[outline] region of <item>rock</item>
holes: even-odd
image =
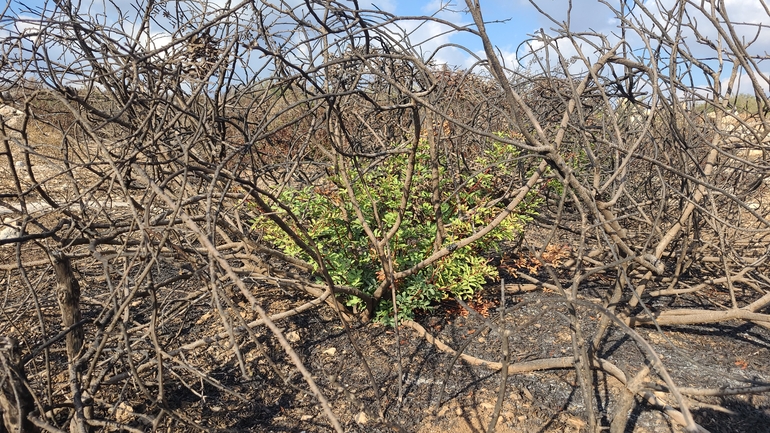
[[[10,218],[6,218],[0,226],[0,240],[15,238],[19,236],[19,224],[14,220]]]
[[[312,415],[302,415],[300,418],[301,421],[308,421],[314,418],[314,416]]]
[[[0,116],[4,121],[7,125],[13,128],[18,128],[22,122],[24,114],[23,112],[12,107],[7,105],[0,105]]]
[[[115,410],[115,419],[118,423],[122,423],[124,424],[129,422],[133,420],[134,416],[134,412],[133,407],[125,402],[120,402],[117,406]]]
[[[321,352],[324,354],[330,356],[334,356],[336,353],[337,349],[333,347],[331,347]]]
[[[298,332],[296,331],[291,331],[286,334],[286,338],[289,342],[294,343],[298,342],[301,338]]]
[[[662,344],[666,343],[666,337],[662,335],[657,332],[652,332],[648,335],[647,339],[650,343],[657,344]]]
[[[355,415],[354,419],[356,423],[360,425],[364,425],[368,422],[368,418],[364,411],[362,411]]]
[[[6,121],[15,117],[21,116],[24,114],[22,111],[18,110],[13,107],[6,105],[0,105],[0,117],[6,120]]]

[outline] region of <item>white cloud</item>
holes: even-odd
[[[446,63],[447,59],[445,56],[456,57],[450,54],[453,50],[450,48],[441,48],[439,53],[435,53],[441,46],[450,42],[451,32],[450,28],[442,24],[435,21],[413,20],[400,20],[387,25],[383,28],[391,37],[393,43],[405,47],[409,47],[424,58],[434,57],[438,63]]]
[[[755,82],[765,94],[770,94],[770,88],[768,83],[770,83],[770,73],[767,71],[753,71],[753,77],[746,73],[739,74],[732,86],[732,95],[743,94],[754,94],[755,91],[754,86]],[[725,92],[729,83],[729,78],[727,78],[722,81],[723,88]]]
[[[762,2],[758,1],[736,0],[725,0],[725,4],[726,10],[731,21],[736,22],[743,22],[757,24],[766,24],[770,23],[770,20],[766,11],[762,6]]]
[[[541,28],[549,35],[556,36],[563,24],[569,22],[569,30],[575,35],[585,32],[604,35],[608,44],[613,45],[620,40],[620,18],[611,8],[593,0],[551,0],[536,2],[542,11],[531,25],[539,29],[532,33],[539,33]],[[661,43],[660,33],[662,29],[652,24],[654,18],[669,32],[675,28],[674,23],[666,23],[665,17],[680,4],[679,0],[649,0],[642,6],[638,5],[624,17],[644,31],[640,33],[627,26],[626,41],[632,50],[627,54],[639,62],[664,69],[668,68],[670,48],[657,49]],[[747,53],[757,59],[767,59],[767,54],[770,50],[770,29],[758,25],[770,26],[770,17],[759,1],[726,0],[723,12],[733,24],[735,35],[732,39],[737,46],[745,45]],[[697,10],[693,4],[687,4],[688,10],[682,28],[680,50],[688,50],[696,59],[718,58],[718,52],[696,36],[696,30],[701,38],[705,38],[712,43],[719,44],[721,34],[730,36],[730,31],[724,23],[724,17],[720,16],[721,22],[715,26],[703,12]],[[551,59],[550,65],[556,65],[556,50],[571,63],[569,72],[575,74],[585,72],[591,63],[597,59],[593,44],[602,45],[598,37],[588,37],[575,46],[566,39],[553,42],[547,52]],[[725,63],[722,80],[730,75],[732,65],[729,46],[722,40]],[[706,81],[703,72],[693,68],[694,85],[705,85]],[[748,75],[744,72],[741,78],[741,91],[749,92],[754,91],[748,83]],[[683,76],[689,64],[680,56],[676,67]],[[541,42],[531,44],[544,61],[546,52]],[[509,65],[515,60],[515,56],[503,49],[501,55]],[[758,75],[763,88],[767,91],[768,83]],[[707,60],[715,70],[718,64],[713,60]],[[651,47],[647,48],[643,41],[649,38]],[[579,59],[580,52],[589,62]],[[766,67],[761,62],[756,67]],[[650,13],[647,17],[643,7]],[[568,15],[568,7],[571,3],[571,10]],[[531,55],[524,61],[533,59]]]
[[[41,27],[40,25],[39,18],[24,16],[18,16],[14,21],[14,27],[17,34],[25,35],[26,34],[36,33],[40,31]]]
[[[710,5],[706,1],[702,11],[689,4],[687,11],[691,21],[684,23],[691,25],[684,27],[683,34],[694,46],[696,37],[692,29],[696,28],[698,33],[715,43],[719,41],[719,29],[724,34],[730,35],[730,31],[724,21],[725,16],[731,22],[735,35],[736,40],[749,42],[757,38],[748,51],[753,54],[760,54],[770,50],[770,28],[760,28],[759,25],[770,26],[770,17],[759,1],[733,0],[726,0],[724,10],[714,10],[719,21],[719,26],[713,25],[708,17],[712,12]],[[660,0],[661,6],[653,9],[655,17],[662,20],[665,11],[676,7],[677,0]]]
[[[147,51],[153,51],[161,49],[158,55],[159,58],[164,58],[170,56],[172,53],[182,49],[181,47],[172,45],[173,39],[171,35],[165,32],[156,32],[147,36],[147,34],[143,34],[139,41]]]

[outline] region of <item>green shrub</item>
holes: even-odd
[[[381,264],[367,236],[339,179],[331,178],[328,186],[284,190],[279,199],[288,205],[320,252],[335,284],[352,286],[372,295],[384,277]],[[458,249],[444,258],[397,283],[397,299],[400,319],[412,318],[415,311],[429,309],[435,303],[450,296],[469,299],[489,280],[497,280],[497,269],[488,263],[486,255],[500,249],[504,241],[516,238],[531,219],[541,201],[540,196],[533,193],[506,219],[480,242]],[[475,161],[478,172],[450,177],[441,163],[440,172],[441,215],[446,234],[444,246],[453,244],[487,225],[505,206],[496,199],[504,190],[503,179],[511,180],[515,171],[514,159],[520,154],[514,146],[494,142],[484,154]],[[410,268],[433,253],[437,227],[431,197],[431,168],[427,143],[421,142],[417,152],[411,193],[403,217],[402,223],[389,245],[396,272]],[[355,195],[367,222],[379,239],[382,235],[374,217],[375,204],[386,233],[396,222],[409,156],[399,153],[361,175],[356,172],[348,173]],[[259,216],[253,222],[253,228],[261,232],[264,239],[288,255],[310,261],[310,257],[267,217]],[[390,323],[393,317],[393,307],[389,294],[380,301],[374,318],[379,322]],[[359,297],[350,296],[345,299],[346,304],[358,310],[366,307]],[[295,224],[291,218],[283,218],[290,226]]]

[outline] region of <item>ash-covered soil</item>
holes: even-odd
[[[501,372],[474,365],[437,348],[410,326],[394,328],[371,323],[345,325],[326,304],[277,323],[326,397],[346,432],[486,432],[500,392]],[[192,381],[171,374],[165,382],[165,409],[186,416],[185,422],[174,423],[176,428],[194,423],[212,431],[297,432],[333,432],[315,396],[268,328],[256,327],[258,347],[245,332],[237,337],[245,371],[240,368],[228,337],[183,353],[179,358],[213,380]],[[696,422],[711,432],[770,432],[770,400],[767,393],[718,396],[697,394],[699,389],[758,387],[770,384],[770,330],[751,323],[735,321],[725,323],[668,327],[638,327],[634,330],[653,346],[677,386],[691,389],[684,395]],[[547,289],[519,292],[514,280],[506,289],[504,319],[498,285],[490,285],[471,305],[477,313],[468,313],[451,299],[416,318],[416,323],[451,348],[485,361],[502,361],[501,323],[509,331],[510,363],[573,356],[573,344],[568,309],[561,296]],[[505,388],[496,432],[588,432],[585,401],[573,367],[509,375]],[[206,289],[195,279],[180,280],[167,295],[160,313],[168,318],[159,332],[161,346],[169,349],[222,332],[221,321],[205,297]],[[2,277],[7,311],[14,311],[13,326],[3,326],[3,332],[23,336],[25,351],[60,331],[58,305],[47,287],[53,284],[50,268],[41,262],[35,281],[40,311],[48,325],[45,338],[39,334],[37,312],[26,285],[9,272]],[[665,407],[652,405],[637,393],[627,411],[616,410],[628,393],[617,379],[593,369],[592,401],[605,432],[616,419],[626,420],[625,432],[676,432],[684,430],[665,413]],[[151,429],[141,414],[157,414],[161,409],[137,389],[107,385],[99,396],[101,407],[112,407],[111,412],[96,414],[142,431]],[[627,333],[613,325],[600,341],[596,355],[620,368],[629,379],[653,362]],[[96,319],[109,294],[98,265],[78,267],[83,289],[83,318]],[[285,312],[310,300],[306,295],[252,282],[253,293],[269,314]],[[702,298],[695,294],[650,299],[647,306],[653,312],[674,308],[705,308]],[[50,360],[54,389],[67,389],[63,341],[51,349]],[[654,370],[641,382],[662,404],[680,409]],[[145,295],[131,302],[132,322],[139,329],[151,321],[150,297]],[[594,339],[601,319],[593,310],[578,309],[580,329],[587,342]],[[42,353],[27,365],[30,381],[39,386],[46,383]],[[597,281],[581,290],[579,297],[599,304],[607,289]],[[182,273],[174,263],[161,262],[158,280]],[[136,362],[147,362],[150,358],[147,341],[137,343]],[[41,256],[31,248],[19,249],[20,259],[30,263]],[[2,254],[8,266],[16,262],[16,250],[6,246]],[[248,303],[237,293],[227,294],[247,313]],[[153,375],[145,372],[146,386],[151,388]],[[709,293],[712,303],[725,294]],[[246,321],[258,318],[252,310]]]
[[[342,422],[345,432],[486,432],[500,389],[501,372],[467,363],[435,348],[410,327],[392,328],[374,324],[363,324],[345,329],[327,306],[280,323]],[[332,430],[319,405],[298,373],[290,366],[274,337],[263,337],[269,355],[281,368],[286,384],[256,351],[248,355],[254,372],[252,380],[245,380],[232,362],[211,374],[223,384],[249,396],[247,404],[212,388],[205,398],[179,395],[177,404],[207,426],[238,431],[290,432],[324,432]],[[767,384],[770,379],[770,331],[750,323],[736,323],[679,327],[672,329],[636,328],[651,343],[678,386],[694,388],[736,387]],[[585,407],[574,369],[560,369],[509,375],[496,432],[587,432]],[[506,327],[513,332],[510,337],[511,363],[572,355],[572,343],[566,307],[554,293],[532,292],[506,295]],[[501,341],[497,333],[487,330],[485,319],[499,326],[499,293],[492,287],[473,305],[486,316],[461,314],[462,308],[449,301],[417,320],[426,330],[456,350],[465,346],[464,353],[490,361],[501,361]],[[770,432],[770,401],[766,394],[724,396],[686,396],[696,422],[711,432]],[[594,370],[593,393],[601,424],[608,429],[614,416],[627,417],[626,432],[684,431],[657,407],[652,407],[637,394],[630,413],[614,413],[625,388],[611,376]],[[630,378],[650,362],[629,336],[613,327],[599,345],[599,355],[618,366]],[[600,320],[589,312],[580,312],[582,334],[591,339]],[[651,388],[663,388],[664,382],[652,372],[644,382]],[[676,401],[668,394],[656,392],[661,401],[676,407]],[[379,411],[384,414],[385,423],[377,420]],[[399,364],[402,378],[399,392]],[[673,301],[660,298],[656,303]]]

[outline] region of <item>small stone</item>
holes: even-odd
[[[302,415],[300,418],[301,421],[308,421],[314,418],[314,416],[312,415]]]
[[[459,408],[459,407],[455,409],[455,413],[457,416],[461,416],[463,413],[463,412],[462,408]]]
[[[127,423],[134,419],[134,412],[133,407],[125,402],[120,402],[117,406],[115,412],[115,420],[119,423]]]
[[[517,417],[517,420],[520,422],[526,421],[527,420],[527,416],[525,415],[521,415]]]
[[[301,338],[298,332],[296,331],[291,331],[286,334],[286,338],[289,342],[294,343],[298,342]]]
[[[211,411],[215,412],[219,412],[222,411],[222,407],[221,406],[217,406],[215,405],[210,407]]]
[[[651,332],[648,337],[648,341],[654,344],[661,344],[666,342],[665,337],[656,332]]]
[[[485,341],[487,340],[483,337],[479,337],[481,338],[478,338],[478,342],[483,343],[487,342]]]
[[[18,222],[10,218],[6,218],[0,226],[0,240],[15,238],[20,235],[20,227]]]
[[[333,347],[331,347],[321,352],[324,354],[330,356],[334,356],[336,353],[337,349]]]
[[[360,411],[354,418],[355,422],[360,425],[364,425],[368,422],[368,418],[364,411]]]

